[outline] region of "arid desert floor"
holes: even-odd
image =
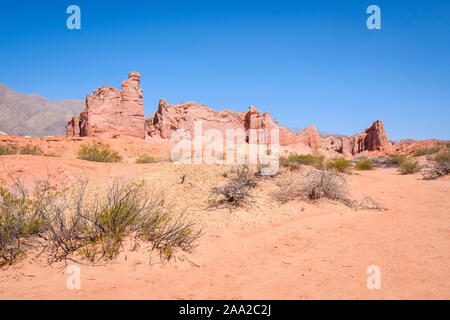
[[[166,161],[147,164],[135,164],[132,157],[144,152],[164,154],[165,150],[154,146],[140,146],[120,141],[115,148],[131,155],[121,163],[100,163],[78,160],[73,154],[78,142],[66,142],[66,150],[58,142],[42,144],[43,149],[57,153],[58,157],[16,155],[0,157],[1,177],[6,178],[7,172],[21,177],[27,183],[50,175],[56,187],[69,187],[81,176],[87,176],[99,193],[113,178],[142,179],[153,189],[165,192],[166,203],[183,212],[205,231],[193,253],[180,252],[174,260],[162,263],[154,252],[151,258],[148,248],[141,246],[137,252],[126,249],[115,259],[99,266],[79,265],[81,272],[81,289],[69,290],[66,284],[69,275],[64,272],[71,262],[46,265],[46,260],[31,253],[13,265],[0,269],[0,299],[450,299],[450,176],[431,181],[424,181],[419,174],[401,176],[395,168],[357,171],[347,176],[349,193],[355,200],[368,196],[385,205],[389,210],[354,210],[339,203],[325,200],[315,203],[297,200],[281,203],[273,199],[278,180],[292,173],[282,168],[281,174],[273,178],[263,178],[254,190],[256,206],[230,211],[225,208],[212,210],[207,206],[211,187],[225,182],[224,174],[230,167],[223,165],[179,165]],[[369,290],[366,283],[369,276],[366,269],[372,265],[380,266],[381,274],[381,289]]]

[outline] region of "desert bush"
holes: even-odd
[[[324,156],[317,152],[312,153],[314,154],[307,154],[303,155],[295,153],[291,153],[287,156],[280,156],[280,165],[286,167],[290,168],[292,170],[296,170],[302,165],[309,165],[313,166],[317,169],[324,169]]]
[[[426,180],[432,180],[437,178],[443,176],[450,174],[450,149],[447,148],[438,152],[434,157],[431,162],[427,165],[423,172],[423,178]]]
[[[20,154],[29,155],[43,155],[44,152],[43,151],[39,146],[35,145],[27,144],[27,145],[20,147],[19,152]]]
[[[367,158],[360,158],[362,159],[358,159],[358,160],[355,164],[355,169],[360,170],[373,170],[375,167],[375,165],[373,161]]]
[[[25,251],[23,247],[22,239],[37,234],[45,229],[45,222],[37,213],[33,208],[41,204],[31,200],[21,181],[14,179],[13,185],[10,190],[0,186],[0,266],[13,264]]]
[[[153,156],[147,155],[141,155],[136,161],[137,164],[142,164],[153,163],[155,162],[155,158]]]
[[[10,144],[10,143],[8,144],[0,144],[0,155],[12,155],[17,154],[19,150],[19,146],[14,144]]]
[[[291,200],[297,199],[316,202],[323,198],[338,201],[347,206],[355,210],[363,209],[386,210],[385,206],[377,202],[370,197],[366,197],[361,200],[352,200],[348,197],[346,188],[347,182],[345,178],[341,173],[334,170],[324,170],[320,171],[312,170],[302,175],[292,175],[288,181],[280,181],[280,191],[274,195],[276,199],[281,202],[287,202]]]
[[[101,162],[109,162],[107,163],[116,162],[120,162],[122,158],[117,151],[112,150],[109,145],[101,145],[94,141],[89,144],[85,144],[80,146],[78,153],[78,159],[90,161]]]
[[[400,163],[399,172],[404,175],[407,174],[413,174],[419,171],[419,169],[418,162],[412,159],[407,158]]]
[[[224,176],[229,178],[225,185],[218,187],[216,186],[211,189],[210,196],[210,208],[215,208],[224,206],[229,208],[230,211],[239,207],[246,205],[254,205],[254,198],[251,191],[258,183],[257,172],[252,171],[247,165],[242,165],[233,169],[228,173],[224,174]]]
[[[105,198],[96,196],[89,198],[87,192],[88,181],[81,181],[72,190],[52,191],[48,182],[37,183],[32,201],[29,199],[23,185],[19,185],[20,194],[25,195],[21,198],[11,198],[9,191],[3,190],[1,204],[0,258],[11,264],[21,252],[21,239],[35,233],[41,238],[42,254],[46,254],[50,263],[69,260],[79,262],[86,260],[92,263],[113,259],[122,251],[124,240],[130,238],[135,242],[133,248],[137,248],[142,241],[150,243],[153,250],[158,250],[162,259],[170,260],[177,250],[190,251],[194,248],[195,242],[201,235],[201,231],[194,231],[194,224],[185,220],[182,214],[177,215],[164,206],[164,198],[160,195],[148,193],[144,182],[122,182],[117,180],[108,187]],[[7,220],[3,216],[15,218]],[[3,214],[6,209],[8,214]]]
[[[331,159],[326,162],[326,168],[330,170],[335,170],[344,173],[349,171],[351,165],[350,161],[344,158],[333,158],[335,159]]]
[[[388,164],[389,164],[393,167],[400,167],[401,164],[408,159],[407,156],[399,154],[390,154],[388,158]]]

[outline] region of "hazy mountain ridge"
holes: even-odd
[[[331,133],[323,131],[318,131],[319,134],[321,138],[327,138],[332,136],[338,138],[342,137],[346,137],[346,135],[341,134]],[[298,134],[300,133],[305,129],[303,128],[292,127],[284,126],[292,133]]]
[[[81,100],[69,100],[55,101],[49,100],[38,94],[25,94],[15,91],[0,83],[0,131],[13,135],[41,137],[46,136],[61,136],[65,135],[65,126],[67,121],[84,109],[85,102]]]

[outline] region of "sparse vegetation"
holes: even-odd
[[[251,189],[255,188],[258,182],[255,172],[250,169],[247,165],[242,165],[232,169],[229,173],[225,173],[224,176],[229,178],[227,182],[224,186],[216,187],[212,187],[210,195],[210,207],[214,208],[223,206],[228,207],[230,211],[239,207],[246,205],[254,205],[254,198],[251,192]]]
[[[373,161],[367,158],[362,158],[358,159],[355,165],[355,169],[358,170],[373,170],[375,167],[375,165]]]
[[[344,158],[333,158],[335,159],[331,159],[326,162],[326,168],[330,170],[335,170],[343,173],[347,173],[350,171],[350,167],[351,165],[350,161]]]
[[[324,169],[324,156],[317,152],[312,153],[314,154],[307,154],[303,155],[295,153],[291,153],[287,156],[280,156],[280,165],[284,167],[288,167],[290,170],[294,170],[298,169],[302,165],[309,165],[313,166],[317,169]]]
[[[424,148],[418,149],[413,152],[413,157],[417,157],[425,155],[429,155],[437,153],[440,149],[439,146],[433,146],[435,147]]]
[[[383,205],[377,202],[370,197],[366,197],[359,201],[357,200],[351,200],[347,195],[346,187],[347,182],[343,174],[333,170],[325,170],[319,171],[315,170],[311,170],[303,175],[294,175],[287,181],[280,182],[280,190],[274,197],[281,202],[285,202],[296,199],[316,202],[323,198],[338,201],[356,210],[363,209],[386,210],[387,208]]]
[[[409,174],[413,174],[419,171],[418,161],[411,159],[407,158],[401,162],[400,165],[399,172],[404,175]]]
[[[136,161],[137,164],[143,164],[154,163],[156,161],[154,157],[149,155],[141,155]]]
[[[112,150],[109,145],[102,145],[94,141],[89,144],[85,144],[80,146],[78,153],[78,159],[97,162],[105,162],[109,163],[116,162],[121,162],[122,158],[117,151]]]
[[[424,169],[423,176],[424,180],[431,180],[450,174],[450,149],[446,147],[446,149],[439,151],[434,157],[429,165]]]
[[[28,144],[27,145],[20,147],[19,152],[20,154],[29,155],[43,155],[44,153],[42,149],[39,146]]]
[[[182,215],[175,215],[164,206],[164,197],[148,193],[143,182],[122,182],[116,181],[109,187],[105,198],[89,198],[87,192],[87,181],[81,182],[72,190],[50,191],[50,181],[37,182],[32,200],[22,183],[13,179],[16,192],[11,192],[4,188],[0,189],[0,265],[13,264],[24,251],[24,244],[31,235],[38,235],[42,240],[38,243],[42,248],[42,253],[47,255],[49,263],[70,260],[79,262],[85,260],[94,263],[115,258],[122,250],[125,239],[131,239],[135,250],[142,241],[150,243],[152,249],[159,252],[161,259],[170,260],[177,250],[190,251],[194,248],[195,242],[201,235],[201,231],[194,231],[194,224],[186,221]]]
[[[8,144],[0,144],[0,155],[12,155],[17,154],[19,150],[19,146],[14,144],[10,144],[10,143]]]
[[[403,162],[407,160],[407,156],[399,154],[391,154],[388,158],[388,162],[391,166],[396,167],[400,167],[400,166]]]
[[[25,251],[22,240],[38,233],[45,228],[45,223],[33,208],[40,206],[40,203],[31,201],[22,183],[18,180],[14,180],[14,185],[12,191],[0,186],[0,266],[9,265],[13,264]]]

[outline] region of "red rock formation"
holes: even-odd
[[[300,143],[301,143],[310,147],[313,149],[320,149],[322,146],[322,140],[319,134],[314,125],[311,124],[311,125],[305,128],[298,136]]]
[[[361,152],[366,151],[379,151],[383,153],[389,153],[391,149],[392,145],[387,136],[383,124],[379,119],[373,123],[371,127],[367,128],[364,132],[348,137],[341,137],[341,144],[339,148],[340,152],[349,154],[354,155]]]
[[[144,116],[142,98],[142,94],[143,90],[139,88],[140,78],[140,74],[136,72],[129,73],[129,79],[122,82],[121,92],[110,86],[105,86],[95,90],[93,95],[89,94],[86,98],[86,107],[84,111],[70,120],[66,126],[66,136],[85,136],[111,138],[111,137],[124,136],[141,138],[145,139],[144,122]]]
[[[215,129],[221,132],[222,137],[226,138],[226,129],[239,129],[243,130],[256,129],[267,129],[267,141],[271,143],[271,129],[279,128],[279,141],[280,145],[284,146],[292,144],[304,144],[313,148],[320,148],[321,140],[313,125],[307,128],[299,136],[290,132],[284,126],[279,126],[271,120],[271,116],[268,112],[261,114],[255,107],[250,106],[248,112],[220,111],[216,111],[209,108],[207,106],[190,102],[173,105],[168,104],[164,98],[159,103],[158,109],[153,117],[145,121],[146,132],[150,137],[158,139],[169,139],[174,131],[178,129],[182,129],[189,130],[192,138],[194,134],[194,122],[202,119],[202,130]],[[249,142],[248,136],[246,141]]]
[[[153,117],[145,121],[145,132],[151,137],[156,137],[164,139],[170,139],[172,132],[178,129],[184,129],[190,131],[192,138],[194,134],[194,121],[202,121],[202,130],[216,129],[220,131],[223,137],[225,137],[225,129],[244,129],[245,112],[238,113],[229,110],[221,111],[215,111],[202,104],[197,104],[193,102],[181,103],[177,105],[171,105],[166,102],[166,99],[161,99],[157,111]]]

